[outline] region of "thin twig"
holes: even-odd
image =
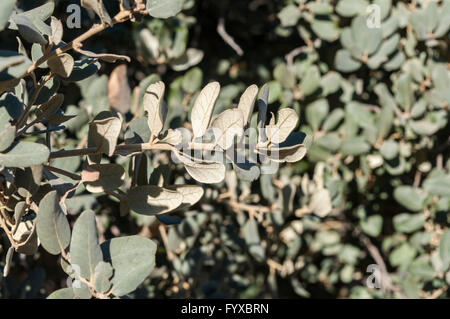
[[[43,166],[43,167],[48,170],[54,172],[54,173],[66,176],[74,180],[78,180],[77,181],[81,180],[81,176],[64,170],[62,169],[46,165]]]
[[[99,33],[110,27],[110,25],[105,24],[101,24],[95,25],[90,29],[69,43],[62,47],[50,52],[49,54],[46,54],[33,64],[21,78],[24,78],[28,76],[41,65],[51,58],[75,48],[78,48],[82,46],[82,42]],[[128,20],[135,14],[146,14],[146,10],[141,5],[131,10],[127,10],[119,12],[111,21],[111,26],[120,23],[124,22]]]
[[[167,252],[167,256],[169,261],[173,261],[175,257],[175,256],[171,250],[169,249],[167,232],[166,231],[165,225],[161,224],[160,224],[158,228],[166,251]]]
[[[217,31],[218,33],[227,44],[240,56],[241,56],[245,53],[244,52],[241,48],[227,32],[225,28],[225,17],[220,17],[219,20],[217,27]]]
[[[31,110],[31,109],[38,97],[41,91],[47,82],[51,79],[53,75],[51,71],[47,76],[46,75],[35,90],[33,95],[30,100],[24,111],[19,118],[19,119],[16,126],[18,130],[26,121],[28,116],[28,115]],[[17,133],[17,136],[19,136],[26,131],[27,127]]]
[[[292,66],[293,65],[293,61],[295,57],[309,49],[307,46],[302,46],[294,49],[287,54],[285,56],[286,61],[288,66]]]
[[[17,245],[11,234],[11,233],[9,229],[6,225],[4,220],[1,216],[0,219],[0,226],[5,232],[12,246],[15,248],[17,247]]]
[[[359,235],[362,241],[366,247],[369,253],[376,263],[380,269],[381,275],[381,285],[383,290],[387,292],[392,291],[397,292],[401,289],[398,287],[393,285],[392,281],[383,258],[380,253],[377,247],[374,245],[372,243],[368,237],[361,233]]]

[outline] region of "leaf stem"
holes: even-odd
[[[24,78],[29,75],[48,60],[53,57],[66,52],[70,50],[75,48],[79,48],[82,46],[82,42],[99,33],[110,27],[109,25],[103,24],[99,24],[93,26],[93,27],[78,37],[62,47],[48,53],[43,56],[34,63],[21,78]],[[146,10],[139,6],[131,10],[125,10],[120,12],[112,19],[111,26],[120,23],[124,22],[130,19],[135,13],[145,14]]]
[[[156,144],[144,143],[139,144],[126,144],[118,145],[115,150],[114,154],[117,155],[121,152],[139,152],[149,150],[172,151],[177,151],[177,148],[169,144],[161,143]],[[63,150],[50,153],[50,159],[59,158],[79,156],[92,155],[96,155],[101,154],[97,147],[90,147],[86,148],[69,150]],[[188,147],[192,149],[207,150],[214,150],[215,148],[214,144],[191,143]]]
[[[81,180],[81,176],[72,173],[59,168],[54,167],[46,165],[43,166],[43,167],[48,170],[54,172],[54,173],[66,176],[74,180]]]
[[[25,123],[27,119],[28,115],[31,110],[32,107],[36,101],[41,91],[45,85],[53,76],[52,72],[51,72],[46,76],[45,76],[41,82],[35,90],[27,106],[22,114],[19,119],[16,126],[17,130],[19,130]],[[17,132],[17,136],[21,135],[25,132],[28,127],[23,128],[20,132]]]

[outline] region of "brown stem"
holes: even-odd
[[[95,25],[90,29],[66,45],[51,52],[46,54],[33,64],[21,78],[24,78],[29,75],[41,65],[51,58],[75,48],[78,48],[82,46],[82,42],[99,33],[111,26],[104,24],[98,24],[100,25]],[[119,12],[112,20],[111,25],[112,26],[116,24],[124,22],[130,19],[130,17],[137,13],[143,14],[147,13],[143,8],[139,7],[131,10],[127,10]]]
[[[46,165],[44,165],[44,168],[57,174],[60,174],[68,177],[74,180],[81,180],[81,176],[72,173],[58,168]]]
[[[24,125],[27,119],[28,115],[31,110],[31,109],[38,97],[40,92],[47,82],[51,79],[53,75],[51,71],[42,81],[38,86],[35,91],[27,106],[22,114],[19,119],[16,126],[17,130],[23,125]],[[25,132],[28,127],[25,127],[24,129],[17,133],[17,136],[21,135],[24,131]]]
[[[11,233],[4,220],[3,217],[0,217],[0,226],[5,232],[12,246],[12,247],[16,248],[17,246],[17,245],[11,234]]]
[[[137,152],[149,150],[172,151],[178,150],[175,147],[169,144],[158,143],[158,144],[143,143],[139,144],[126,144],[118,145],[115,150],[114,154],[118,154],[123,151],[130,152]],[[97,147],[90,147],[86,148],[69,150],[63,150],[50,153],[50,159],[59,158],[69,157],[102,154]],[[214,150],[215,148],[213,144],[192,143],[188,146],[193,149],[210,150]]]

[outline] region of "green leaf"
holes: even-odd
[[[153,270],[155,263],[156,244],[152,240],[139,236],[130,236],[128,237],[115,238],[104,243],[101,246],[106,261],[111,263],[114,270],[114,276],[111,281],[113,287],[111,292],[117,296],[122,296],[130,293],[136,289],[150,274]]]
[[[26,56],[13,51],[0,50],[0,82],[5,81],[14,80],[12,79],[19,78],[26,73],[28,68],[32,65],[32,61]],[[0,92],[2,92],[2,84],[0,83]],[[11,88],[15,86],[14,84]]]
[[[391,160],[397,157],[399,151],[399,147],[397,142],[392,140],[386,140],[388,141],[384,141],[382,145],[381,144],[380,152],[383,157],[388,160]]]
[[[439,248],[439,255],[442,262],[444,266],[444,269],[448,269],[450,265],[450,229],[447,229],[442,235],[440,239]]]
[[[11,146],[15,139],[16,135],[16,130],[15,126],[12,126],[8,121],[4,127],[0,127],[0,152],[4,151]]]
[[[402,213],[395,216],[394,215],[393,222],[394,226],[397,232],[408,233],[412,233],[422,228],[424,224],[425,220],[423,213],[411,214],[406,213]]]
[[[75,62],[72,56],[66,53],[64,53],[57,56],[55,56],[51,58],[47,61],[47,63],[52,72],[62,77],[63,78],[68,78],[71,74],[73,71],[75,64]]]
[[[148,125],[150,129],[151,133],[154,137],[158,137],[163,129],[167,114],[167,106],[163,101],[165,86],[162,81],[158,81],[158,82],[150,85],[146,90],[146,92],[143,98],[143,105],[148,117]]]
[[[37,233],[43,247],[50,253],[54,255],[58,255],[68,247],[71,238],[70,225],[59,203],[59,197],[56,191],[52,191],[43,198],[39,204],[39,209],[36,221]]]
[[[342,49],[337,52],[335,59],[335,65],[338,70],[344,72],[352,72],[357,70],[361,67],[362,63],[352,58],[352,57],[349,51]]]
[[[47,162],[50,154],[49,149],[45,146],[41,144],[29,142],[19,142],[10,150],[6,153],[0,154],[0,165],[7,167],[29,167],[35,165],[41,164]]]
[[[16,3],[16,0],[2,0],[0,3],[0,31],[3,31],[5,27],[8,22],[9,18],[11,15]]]
[[[46,298],[48,299],[74,299],[75,296],[72,288],[63,288],[55,291]]]
[[[343,141],[341,145],[340,151],[343,155],[347,156],[348,155],[360,155],[366,153],[370,150],[370,145],[361,137],[351,137],[353,138],[348,138]]]
[[[194,136],[194,138],[200,137],[204,135],[209,125],[215,103],[219,95],[220,91],[220,84],[217,82],[212,82],[205,86],[202,90],[197,97],[191,112],[191,119]]]
[[[38,121],[48,120],[51,116],[52,116],[59,110],[63,103],[64,99],[64,95],[62,94],[57,94],[51,98],[45,103],[39,106],[39,107],[36,112],[36,117]]]
[[[246,223],[243,228],[244,237],[250,253],[254,258],[261,262],[265,260],[265,250],[261,245],[261,241],[259,233],[258,225],[254,218],[250,218]]]
[[[5,263],[3,271],[3,277],[8,277],[9,272],[15,249],[11,246],[8,250],[5,259]]]
[[[125,134],[125,144],[141,143],[145,143],[149,141],[151,132],[150,131],[147,118],[144,117],[131,121]]]
[[[82,181],[86,187],[87,190],[92,193],[100,193],[108,191],[112,191],[118,188],[123,185],[125,177],[125,171],[123,167],[117,164],[94,164],[88,166],[84,168],[81,175]]]
[[[87,280],[92,281],[95,273],[95,268],[99,262],[101,262],[103,257],[98,240],[97,228],[96,224],[95,215],[92,211],[84,211],[78,218],[73,228],[73,232],[70,247],[70,257],[72,266],[78,266],[80,271],[79,275]]]
[[[94,280],[94,287],[95,291],[101,293],[105,293],[111,288],[111,284],[110,280],[113,275],[114,270],[113,269],[110,263],[109,263],[102,261],[98,263],[95,269]]]
[[[277,122],[274,124],[270,124],[266,126],[266,135],[269,140],[275,144],[279,144],[285,141],[298,124],[299,118],[295,110],[288,108],[283,108],[278,111],[277,116]]]
[[[201,186],[189,185],[171,185],[173,186],[168,186],[167,189],[176,191],[182,195],[183,197],[181,206],[177,209],[185,208],[189,207],[195,204],[203,197],[204,191],[202,187]]]
[[[381,28],[372,28],[372,29],[367,26],[367,18],[363,16],[357,16],[352,21],[351,28],[352,36],[354,41],[354,45],[360,48],[362,55],[366,54],[370,55],[374,53],[377,49],[382,41],[382,32]],[[361,58],[361,56],[355,56],[355,58]]]
[[[327,100],[325,99],[321,99],[309,104],[306,108],[306,117],[307,121],[311,126],[314,130],[318,130],[322,122],[328,114],[329,110],[329,105]]]
[[[211,184],[215,183],[219,183],[223,181],[225,177],[226,168],[224,164],[220,163],[200,162],[202,163],[192,161],[191,159],[185,156],[178,153],[174,153],[177,157],[184,165],[188,173],[196,180],[201,183]]]
[[[157,18],[161,18],[165,19],[174,16],[179,13],[182,9],[182,7],[184,0],[147,0],[147,10],[152,17]]]
[[[424,204],[426,196],[426,193],[425,193],[419,189],[408,186],[397,186],[394,191],[394,197],[396,201],[405,207],[412,211],[420,211],[424,209]]]
[[[47,44],[47,40],[44,37],[42,32],[35,25],[33,21],[25,15],[16,15],[12,17],[12,19],[17,27],[19,32],[23,39],[31,43],[38,43],[42,45]]]
[[[319,68],[315,65],[313,65],[307,69],[305,73],[302,77],[300,84],[300,89],[301,93],[305,96],[308,96],[312,94],[317,91],[320,87],[321,76]]]
[[[112,20],[110,16],[103,3],[103,0],[81,0],[81,6],[93,10],[100,18],[102,22],[103,23],[112,26]]]
[[[122,120],[118,115],[111,111],[104,111],[99,113],[89,125],[88,142],[88,147],[98,147],[99,152],[112,156],[114,154],[117,143],[117,140],[121,131],[122,125]],[[92,156],[90,157],[92,160],[96,157]]]
[[[383,224],[383,219],[381,215],[372,215],[374,216],[369,216],[369,217],[360,221],[360,226],[363,231],[363,232],[372,237],[377,237],[381,232]]]
[[[185,91],[193,94],[194,93],[198,90],[199,90],[202,84],[203,80],[203,73],[201,69],[197,67],[196,67],[187,72],[183,78],[182,86]]]
[[[179,192],[152,185],[145,185],[133,188],[128,192],[127,199],[130,209],[139,214],[148,215],[153,215],[167,213],[179,207],[183,201],[183,196]]]
[[[247,124],[250,120],[253,113],[254,106],[255,102],[258,92],[258,87],[255,85],[250,85],[245,91],[240,98],[238,105],[238,109],[241,110],[244,116],[244,125],[248,125]]]
[[[233,108],[235,109],[228,109],[221,113],[212,121],[211,126],[213,129],[215,139],[215,143],[225,150],[229,148],[233,145],[236,136],[242,136],[244,132],[243,133],[244,121],[244,117],[243,112],[239,109]]]
[[[294,26],[296,25],[301,16],[301,12],[298,6],[293,5],[289,5],[285,7],[279,12],[278,17],[280,19],[282,27],[287,27]]]
[[[76,82],[81,81],[88,78],[96,73],[100,70],[101,66],[101,64],[95,59],[87,58],[89,59],[84,59],[79,61],[75,61],[73,70],[69,77],[64,79],[66,81],[72,82]]]
[[[92,298],[92,294],[89,288],[86,283],[82,282],[78,279],[75,279],[72,287],[75,297],[75,299],[82,299],[87,300]]]
[[[407,243],[403,243],[391,252],[389,259],[392,266],[400,266],[413,260],[416,255],[416,250]]]
[[[352,17],[358,14],[366,13],[365,12],[365,11],[368,5],[369,4],[367,0],[341,0],[337,3],[336,10],[338,14],[344,17]]]
[[[433,176],[426,179],[423,184],[423,188],[429,193],[432,195],[437,195],[445,197],[450,198],[450,176],[442,175],[440,176]]]
[[[415,259],[408,268],[409,272],[413,275],[419,277],[423,280],[432,280],[434,279],[436,275],[434,270],[430,264],[424,259],[426,258],[422,258],[418,257],[420,258]]]

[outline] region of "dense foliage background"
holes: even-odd
[[[89,124],[96,114],[111,107],[119,109],[128,125],[144,112],[135,90],[161,79],[165,82],[169,126],[174,129],[187,123],[195,97],[203,86],[214,80],[221,83],[222,89],[215,110],[216,114],[237,103],[242,92],[251,84],[270,86],[269,111],[276,113],[281,106],[293,107],[300,116],[299,131],[306,133],[307,156],[300,162],[283,164],[277,174],[261,176],[251,183],[240,179],[232,169],[228,171],[224,182],[204,186],[204,197],[193,207],[169,214],[167,219],[124,212],[116,198],[107,194],[92,194],[82,186],[66,201],[71,224],[86,209],[95,210],[100,242],[119,236],[140,234],[157,242],[156,268],[130,298],[204,298],[209,297],[272,298],[447,298],[450,281],[450,189],[449,128],[450,84],[449,53],[450,1],[426,0],[408,1],[368,0],[185,0],[181,14],[165,20],[144,16],[141,20],[115,25],[85,42],[84,50],[131,56],[131,62],[102,63],[98,73],[78,83],[60,82],[58,92],[64,94],[63,114],[78,116],[63,124],[67,129],[54,132],[54,150],[85,147]],[[8,278],[0,278],[0,297],[5,298],[27,298],[46,297],[55,290],[66,286],[67,275],[60,266],[59,258],[40,248],[35,255],[14,254]],[[150,184],[157,185],[163,175],[165,186],[177,183],[196,184],[181,165],[174,164],[166,153],[147,152],[135,179],[150,179]],[[81,29],[66,27],[67,6],[80,1],[56,1],[55,16],[63,21],[65,42],[89,29],[98,18],[91,12],[82,9]],[[76,172],[83,164],[82,156],[52,160],[52,166]],[[17,50],[16,30],[4,30],[0,35],[1,50]],[[377,265],[381,273],[380,289],[367,287],[371,264]],[[366,8],[371,3],[380,7],[380,27],[368,28],[367,19],[376,25],[376,14]],[[17,1],[20,9],[29,10],[47,1]],[[3,267],[9,243],[2,232],[0,250]],[[117,1],[104,1],[110,13],[119,10]],[[113,162],[129,167],[123,158],[116,156]]]

